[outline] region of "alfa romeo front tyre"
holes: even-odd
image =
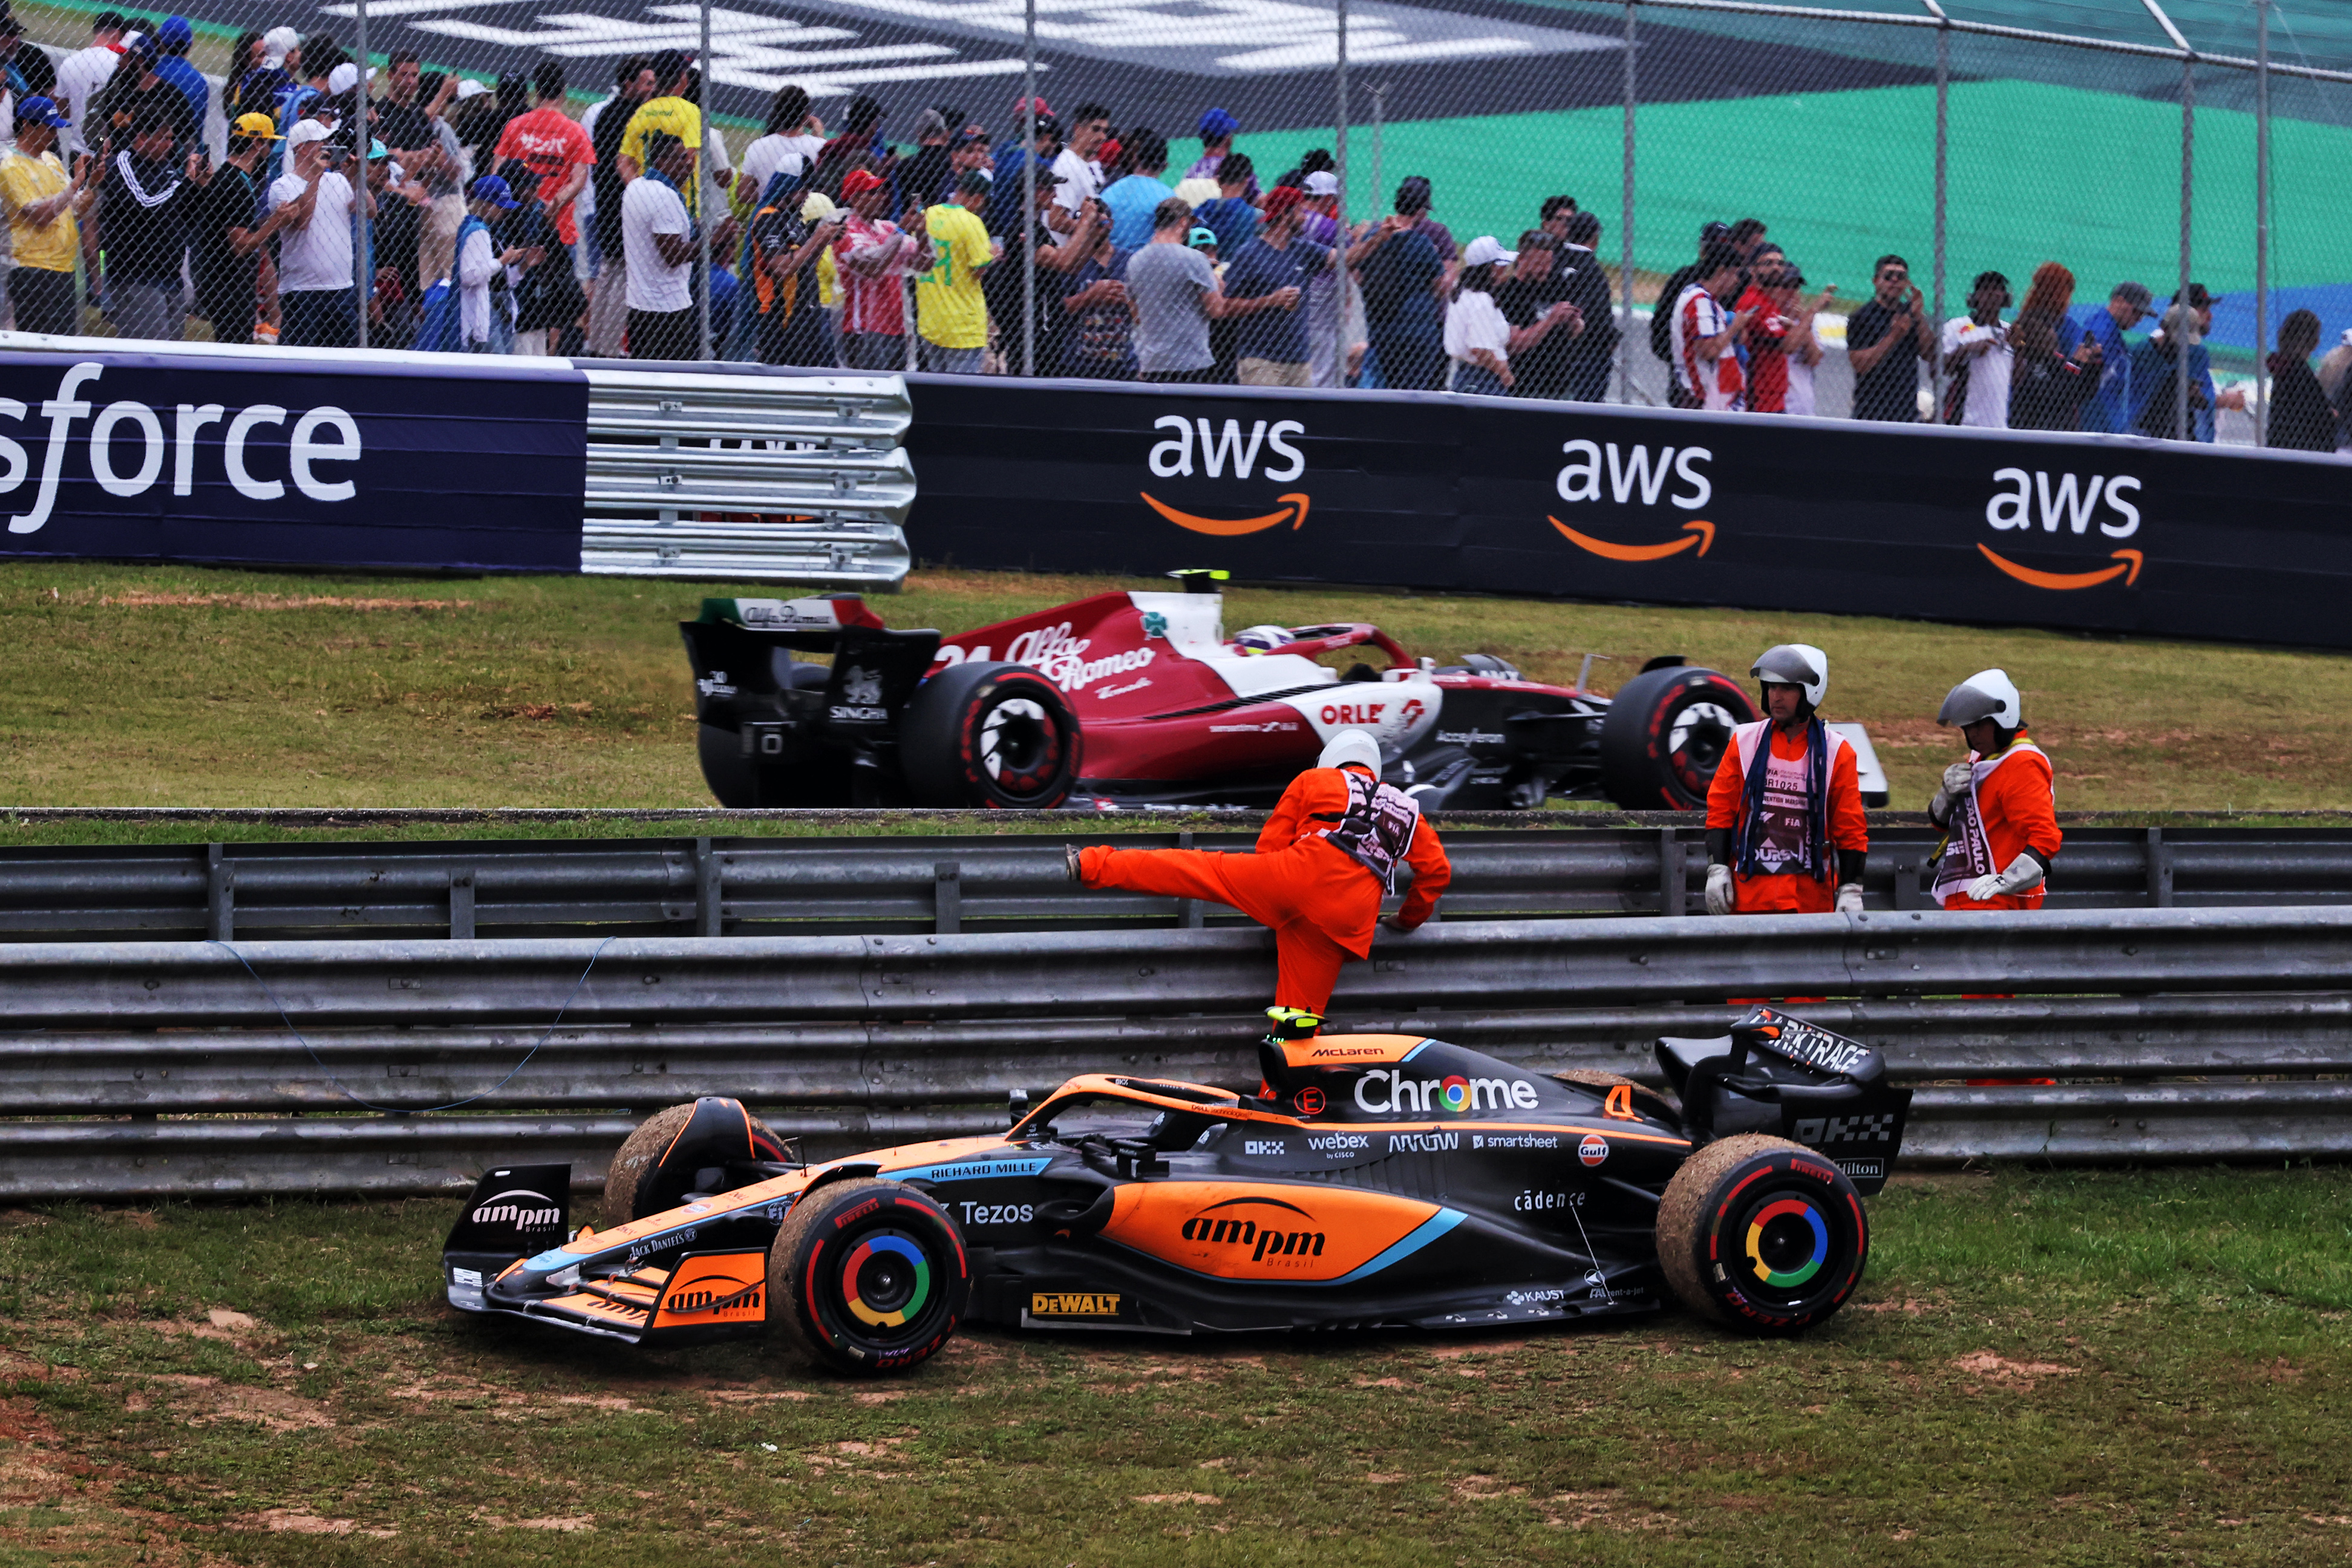
[[[768,1268],[770,1329],[789,1332],[820,1365],[843,1373],[868,1376],[908,1370],[929,1358],[947,1342],[961,1321],[970,1289],[969,1262],[956,1227],[944,1211],[917,1187],[882,1180],[850,1180],[822,1185],[795,1203],[772,1246]]]
[[[900,726],[900,753],[908,787],[919,805],[1046,810],[1064,802],[1078,776],[1082,741],[1077,717],[1060,689],[1031,668],[999,661],[953,665],[927,679],[909,701]]]
[[[1613,804],[1629,810],[1695,810],[1704,807],[1716,770],[1731,743],[1731,729],[1759,717],[1747,692],[1725,674],[1695,666],[1670,666],[1638,674],[1613,697],[1601,726],[1600,754],[1602,788]]]
[[[1658,1214],[1657,1242],[1661,1265],[1676,1297],[1691,1310],[1746,1331],[1767,1335],[1794,1334],[1830,1317],[1851,1297],[1863,1277],[1868,1248],[1867,1223],[1859,1195],[1845,1175],[1813,1151],[1782,1138],[1745,1133],[1710,1143],[1682,1165],[1670,1183]]]

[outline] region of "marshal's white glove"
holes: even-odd
[[[1974,901],[1984,902],[2000,896],[2022,892],[2042,885],[2045,875],[2042,866],[2030,855],[2021,853],[2003,872],[1977,879],[1967,889],[1967,896]]]
[[[1966,762],[1957,762],[1946,767],[1939,787],[1931,800],[1928,809],[1932,818],[1940,824],[1948,821],[1954,801],[1970,787],[1973,776],[1972,765]]]
[[[1721,863],[1709,865],[1706,883],[1705,902],[1708,913],[1718,916],[1731,914],[1736,907],[1732,871],[1728,866]]]
[[[1860,914],[1864,912],[1863,889],[1859,883],[1844,883],[1836,888],[1834,901],[1834,911],[1841,914]]]

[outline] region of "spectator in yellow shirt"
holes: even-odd
[[[731,193],[732,181],[722,149],[714,147],[706,157],[702,115],[695,100],[694,73],[688,56],[671,49],[653,56],[651,66],[659,87],[656,96],[635,109],[624,134],[617,165],[624,183],[635,180],[643,172],[645,137],[653,132],[674,136],[696,154],[696,176],[684,193],[690,211],[698,214],[705,168],[710,170],[723,195]]]
[[[18,101],[14,113],[15,149],[0,161],[0,201],[4,199],[16,265],[8,276],[8,290],[18,331],[71,335],[79,331],[74,276],[79,251],[78,216],[88,210],[95,196],[87,180],[97,161],[84,157],[81,170],[69,179],[54,151],[59,132],[70,124],[50,99],[33,95]]]
[[[981,277],[999,254],[1000,242],[992,241],[980,215],[990,205],[993,186],[988,173],[971,169],[958,175],[951,202],[931,206],[925,215],[925,227],[932,241],[934,266],[917,279],[919,329],[923,368],[938,374],[982,374],[989,319]]]

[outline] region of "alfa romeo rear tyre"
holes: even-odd
[[[1631,680],[1615,695],[1602,721],[1600,738],[1601,783],[1608,798],[1624,809],[1694,810],[1703,807],[1717,768],[1731,742],[1731,729],[1759,717],[1747,692],[1730,679],[1717,671],[1689,665],[1648,670]]]
[[[1066,798],[1078,775],[1082,741],[1077,717],[1058,688],[1027,666],[976,661],[950,667],[927,679],[910,700],[900,727],[900,754],[908,788],[918,803],[925,806],[1043,809],[1057,806]]]
[[[641,1122],[624,1142],[608,1167],[603,1202],[604,1226],[609,1229],[674,1205],[654,1194],[665,1158],[692,1119],[699,1101],[690,1101],[667,1108]],[[781,1145],[781,1142],[764,1121],[744,1113],[753,1137]],[[740,1153],[730,1148],[730,1156]]]
[[[1693,1310],[1750,1332],[1768,1335],[1793,1334],[1831,1316],[1849,1299],[1863,1277],[1868,1248],[1867,1223],[1859,1195],[1845,1175],[1811,1149],[1779,1137],[1745,1133],[1711,1143],[1683,1164],[1673,1178],[1660,1207],[1656,1237],[1661,1265],[1676,1297]]]
[[[848,1180],[820,1186],[794,1205],[772,1246],[768,1268],[770,1331],[791,1333],[820,1365],[852,1375],[872,1375],[907,1370],[932,1355],[952,1334],[965,1308],[970,1284],[968,1260],[954,1223],[926,1194],[908,1184],[880,1180]]]

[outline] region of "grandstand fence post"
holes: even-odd
[[[1626,0],[1624,10],[1623,49],[1623,108],[1622,179],[1619,375],[1619,403],[1635,403],[1633,371],[1634,262],[1634,179],[1636,95],[1636,0]]]
[[[698,0],[699,34],[697,61],[701,77],[697,107],[701,124],[701,147],[696,152],[696,203],[698,209],[712,187],[707,175],[709,149],[713,132],[711,117],[715,98],[709,63],[712,0]],[[699,257],[698,321],[700,359],[707,363],[714,358],[711,317],[711,295],[713,284],[711,228],[718,216],[708,210],[697,211]]]
[[[1334,383],[1339,387],[1347,384],[1345,344],[1349,288],[1348,269],[1344,259],[1349,236],[1350,204],[1348,174],[1348,128],[1349,117],[1348,88],[1349,0],[1336,0],[1335,107],[1335,176],[1339,185],[1337,241],[1341,259],[1335,279],[1332,337]]]
[[[2192,261],[2194,122],[2194,59],[2192,55],[2182,59],[2181,199],[2179,228],[2179,291],[2176,298],[2181,310],[2179,340],[2172,343],[2175,364],[2175,439],[2184,441],[2189,438],[2188,339],[2194,329],[2189,318],[2189,296]]]
[[[2252,412],[2255,445],[2265,445],[2269,335],[2269,251],[2270,231],[2269,192],[2270,161],[2269,42],[2268,14],[2272,0],[2253,0],[2257,26],[2255,88],[2256,118],[2254,272],[2255,278],[2255,361]]]
[[[1034,377],[1036,373],[1036,272],[1035,238],[1036,142],[1035,113],[1035,0],[1025,0],[1024,12],[1023,132],[1024,139],[1023,210],[1021,217],[1024,256],[1022,371],[1024,377]]]
[[[1931,422],[1942,422],[1945,371],[1940,338],[1946,310],[1948,247],[1948,96],[1949,92],[1949,29],[1948,26],[1937,27],[1937,43],[1934,159],[1932,288],[1933,291],[1931,327],[1937,333],[1938,346],[1930,363]],[[1943,13],[1929,1],[1940,21]]]
[[[360,79],[356,89],[361,106],[356,141],[359,193],[356,268],[354,295],[357,313],[356,343],[362,351],[370,346],[370,317],[373,289],[372,230],[368,179],[373,140],[368,122],[372,95],[368,40],[367,0],[354,0],[355,48]]]

